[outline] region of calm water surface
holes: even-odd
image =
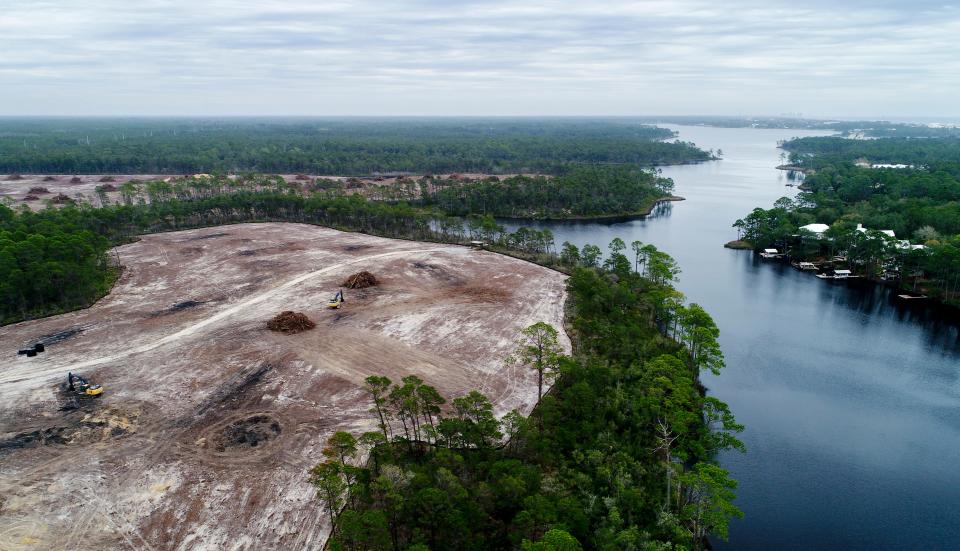
[[[721,245],[737,236],[730,224],[757,206],[769,207],[777,198],[795,194],[782,172],[773,169],[781,161],[777,140],[816,133],[797,130],[728,129],[673,126],[683,140],[724,152],[724,160],[704,164],[663,168],[686,201],[665,205],[647,219],[620,223],[542,223],[555,233],[557,243],[596,244],[605,250],[612,237],[651,243],[675,256],[683,270],[678,287],[694,302],[702,304],[717,320],[728,365],[720,377],[705,377],[711,392],[727,402],[747,429],[742,436],[749,452],[725,454],[721,461],[740,482],[737,502],[747,516],[732,525],[729,543],[717,542],[721,549],[955,549],[960,545],[960,347],[957,314],[903,306],[885,289],[866,284],[826,282],[783,265],[761,261],[750,252],[725,250]]]

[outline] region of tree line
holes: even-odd
[[[577,167],[555,177],[533,176],[516,176],[502,180],[494,179],[478,181],[433,181],[423,187],[417,198],[420,204],[438,209],[451,215],[490,214],[500,217],[529,218],[564,218],[603,215],[631,215],[649,210],[655,201],[671,194],[673,190],[673,180],[659,176],[657,172],[625,165]]]
[[[612,163],[646,166],[704,161],[711,156],[690,143],[663,141],[674,136],[671,131],[628,120],[604,119],[380,119],[228,118],[224,119],[11,119],[0,120],[0,173],[116,174],[166,174],[234,172],[308,173],[326,175],[367,175],[379,173],[474,172],[492,173],[531,172],[559,173],[575,165]]]
[[[516,549],[535,550],[705,548],[707,534],[725,537],[730,520],[742,514],[732,503],[736,483],[716,462],[717,451],[744,448],[735,435],[742,429],[724,403],[706,395],[698,375],[703,369],[718,371],[722,366],[715,323],[701,307],[686,303],[671,284],[679,270],[669,255],[636,241],[629,256],[622,240],[612,242],[606,259],[588,268],[580,259],[568,282],[574,355],[565,356],[556,343],[557,330],[542,322],[524,329],[508,362],[535,371],[539,402],[528,418],[513,410],[498,420],[488,398],[473,390],[449,402],[426,382],[411,374],[396,383],[380,375],[368,377],[365,384],[375,430],[357,436],[338,431],[330,438],[324,460],[311,470],[311,479],[335,526],[329,548],[337,550]]]
[[[543,262],[552,262],[556,246],[549,230],[522,228],[508,233],[489,213],[482,215],[469,211],[466,217],[451,215],[429,201],[373,201],[320,179],[304,186],[286,182],[280,177],[248,174],[233,178],[217,177],[180,179],[173,181],[126,182],[119,187],[120,199],[112,202],[102,186],[97,189],[99,209],[87,202],[33,212],[25,207],[16,210],[0,205],[0,323],[9,323],[87,306],[107,292],[118,271],[109,263],[108,248],[127,242],[139,234],[245,222],[278,221],[310,223],[390,237],[457,243],[480,239],[494,248]],[[587,188],[588,176],[582,175],[562,183]],[[628,184],[609,191],[613,196],[634,193]],[[586,174],[620,174],[628,169],[606,168]],[[540,196],[532,192],[524,196],[528,204],[536,204]]]

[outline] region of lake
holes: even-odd
[[[680,139],[724,153],[722,161],[662,168],[686,201],[663,204],[648,218],[618,223],[562,222],[525,224],[553,230],[558,245],[566,240],[580,246],[588,242],[605,248],[614,237],[651,243],[675,257],[683,269],[677,288],[712,314],[719,325],[727,366],[720,377],[704,376],[711,393],[727,402],[746,429],[742,436],[749,452],[723,454],[721,462],[739,482],[737,503],[747,516],[732,523],[729,543],[715,542],[719,549],[952,549],[960,545],[960,340],[956,313],[900,303],[888,289],[863,282],[827,282],[777,262],[763,261],[748,251],[731,251],[721,246],[738,235],[730,225],[758,205],[768,209],[777,198],[796,194],[783,172],[773,168],[781,162],[778,140],[823,133],[798,130],[735,129],[664,125],[680,132]]]

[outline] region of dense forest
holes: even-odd
[[[911,138],[892,138],[868,140],[843,139],[835,137],[805,137],[787,141],[780,146],[790,153],[790,163],[806,168],[815,169],[828,166],[843,165],[861,159],[877,164],[905,164],[933,170],[945,170],[956,176],[960,176],[960,137],[927,139]]]
[[[734,224],[744,239],[757,248],[782,247],[796,257],[807,258],[840,255],[847,258],[857,270],[870,277],[901,281],[901,285],[953,302],[960,298],[960,140],[905,139],[851,140],[839,138],[802,138],[783,145],[791,152],[791,161],[809,170],[796,200],[782,198],[770,209],[757,209]],[[831,228],[821,236],[802,233],[798,228],[812,223],[826,224]],[[914,165],[907,168],[870,168],[869,164]],[[880,230],[892,230],[896,237],[884,234]]]
[[[704,161],[711,156],[692,144],[663,141],[673,137],[673,132],[627,119],[538,119],[516,118],[478,119],[435,119],[421,118],[377,119],[353,118],[321,119],[298,118],[280,119],[233,118],[222,119],[7,119],[0,120],[0,172],[75,174],[166,174],[235,172],[308,173],[327,175],[362,175],[397,172],[418,173],[479,172],[495,174],[518,172],[562,173],[571,166],[586,164],[625,164],[647,166]]]
[[[118,270],[108,262],[107,250],[114,243],[89,224],[86,216],[74,209],[48,210],[38,213],[23,212],[17,213],[0,205],[0,325],[28,317],[48,315],[88,305],[91,301],[107,292],[112,284]]]
[[[362,434],[334,433],[323,453],[328,458],[311,470],[311,478],[336,525],[330,548],[336,550],[518,549],[533,550],[622,549],[703,549],[708,535],[725,537],[730,519],[742,515],[732,503],[736,483],[713,460],[719,450],[744,448],[734,435],[742,429],[723,402],[705,395],[699,381],[700,370],[718,372],[722,365],[714,320],[696,304],[687,305],[670,284],[679,271],[671,257],[651,246],[634,242],[629,257],[624,243],[616,238],[602,263],[590,245],[585,255],[568,243],[560,260],[571,269],[569,326],[576,347],[572,357],[563,356],[556,343],[556,329],[540,322],[522,331],[512,360],[555,383],[528,418],[514,410],[498,421],[488,398],[475,391],[449,401],[427,382],[411,375],[396,382],[375,375],[366,379],[371,415],[379,430]]]
[[[620,215],[635,214],[649,210],[655,201],[669,195],[673,189],[673,182],[650,171],[628,166],[592,166],[577,168],[564,175],[555,177],[531,176],[517,176],[501,180],[488,180],[465,182],[440,181],[424,190],[420,197],[420,205],[436,207],[449,214],[463,216],[470,214],[490,214],[502,217],[531,218],[568,218],[573,216]]]

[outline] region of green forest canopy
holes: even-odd
[[[0,173],[119,174],[164,174],[230,172],[305,173],[332,175],[367,175],[377,173],[478,172],[491,173],[532,172],[561,173],[570,165],[611,163],[649,166],[704,161],[711,155],[688,143],[663,141],[675,135],[667,129],[645,125],[631,119],[431,118],[302,118],[132,119],[0,118]]]
[[[782,247],[792,240],[799,245],[791,250],[795,257],[816,256],[825,248],[833,252],[846,252],[852,260],[858,257],[871,276],[878,276],[883,266],[897,271],[905,284],[917,287],[921,279],[918,269],[928,280],[921,285],[929,294],[954,302],[960,294],[957,277],[960,272],[960,139],[901,139],[853,140],[836,137],[817,137],[791,140],[782,146],[791,152],[792,162],[812,171],[804,179],[801,192],[795,201],[783,197],[770,209],[758,208],[734,224],[755,248]],[[822,240],[823,247],[810,247],[811,235],[797,242],[800,227],[812,223],[822,223],[832,227]],[[856,229],[861,224],[871,230],[894,230],[898,239],[924,245],[926,249],[916,250],[904,247],[897,241],[878,236],[874,239],[863,239],[864,234]],[[908,168],[871,168],[855,164],[862,159],[874,163],[914,165]]]

